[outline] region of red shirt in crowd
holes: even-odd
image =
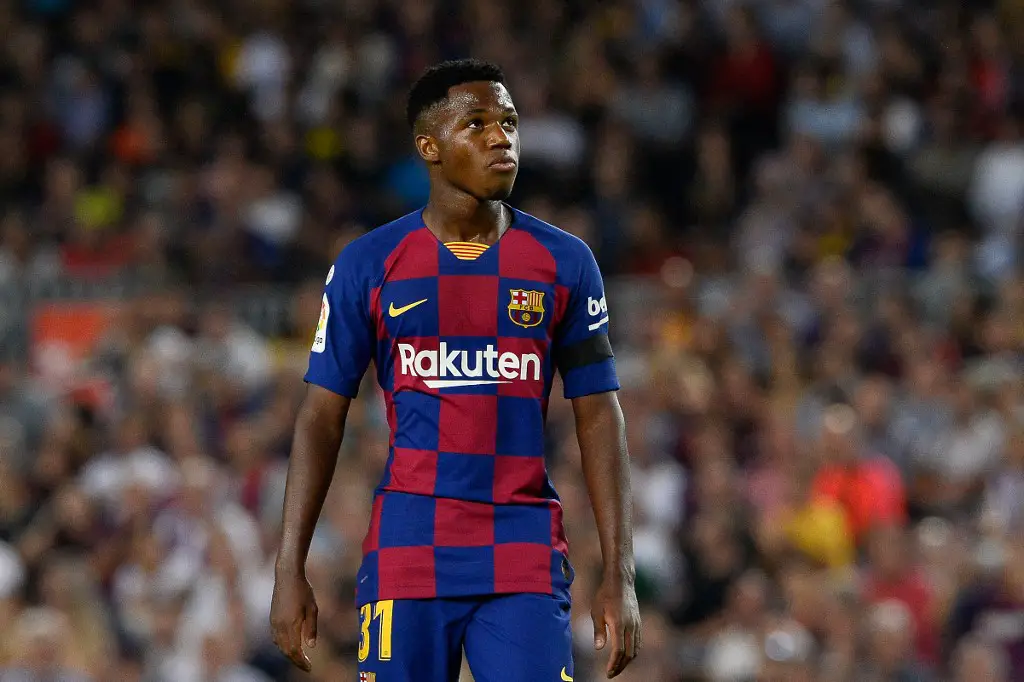
[[[830,499],[840,504],[847,515],[851,529],[857,542],[863,539],[866,532],[876,525],[894,523],[902,525],[906,516],[906,500],[904,487],[898,470],[889,460],[879,457],[859,461],[852,464],[826,464],[817,474],[813,484],[813,496]]]
[[[894,599],[904,604],[910,612],[915,626],[915,646],[919,659],[932,665],[938,662],[939,637],[933,618],[933,591],[923,575],[919,570],[912,570],[895,580],[885,579],[880,576],[868,574],[865,587],[865,596],[868,604],[875,604]]]

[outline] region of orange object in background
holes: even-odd
[[[98,407],[109,398],[109,388],[106,381],[92,373],[88,366],[88,361],[98,343],[110,329],[118,312],[116,302],[59,302],[38,305],[29,317],[32,370],[43,384],[53,389],[67,393],[78,403]]]

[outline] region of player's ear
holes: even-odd
[[[421,158],[428,163],[435,163],[439,161],[439,149],[437,141],[432,135],[426,134],[418,134],[415,139],[415,144]]]

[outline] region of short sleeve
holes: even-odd
[[[371,359],[375,340],[375,334],[369,307],[369,282],[358,270],[359,263],[351,244],[344,249],[328,275],[322,299],[319,319],[310,355],[305,381],[325,388],[346,397],[354,398]]]
[[[613,354],[608,335],[609,316],[602,277],[592,252],[586,244],[580,242],[576,280],[570,288],[564,315],[557,328],[554,344],[554,354],[556,365],[562,377],[565,398],[571,398],[619,389]]]

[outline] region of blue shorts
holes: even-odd
[[[359,613],[361,629],[359,660],[360,682],[458,682],[463,650],[476,682],[557,682],[571,680],[573,672],[570,603],[562,597],[526,593],[472,598],[383,601],[362,606]]]

